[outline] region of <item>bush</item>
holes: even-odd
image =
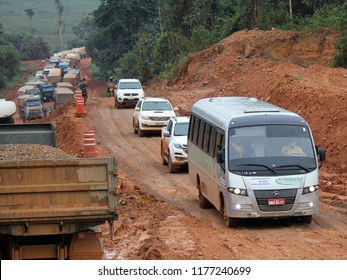
[[[338,67],[347,67],[347,35],[344,35],[337,40],[336,45],[335,61],[335,66]]]
[[[193,30],[190,38],[190,42],[193,51],[200,51],[209,47],[213,44],[213,36],[212,32],[201,26]]]
[[[0,88],[5,88],[7,79],[6,78],[1,72],[0,74]]]

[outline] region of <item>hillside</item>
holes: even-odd
[[[339,33],[325,29],[310,31],[305,33],[287,32],[276,30],[269,31],[253,30],[246,30],[235,33],[214,46],[191,57],[187,63],[176,83],[170,84],[163,81],[151,86],[146,92],[158,95],[166,95],[175,105],[180,107],[181,114],[188,115],[192,105],[199,98],[218,96],[241,96],[256,97],[297,113],[307,120],[311,127],[316,145],[327,148],[327,160],[322,169],[322,188],[332,194],[347,195],[347,187],[345,183],[347,176],[347,128],[347,113],[345,108],[347,104],[347,70],[342,68],[332,68],[333,57],[335,50],[334,44]]]

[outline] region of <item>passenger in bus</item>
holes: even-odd
[[[283,155],[290,156],[298,155],[299,156],[305,156],[305,154],[301,148],[302,147],[298,146],[295,140],[291,140],[289,144],[283,147],[282,150]]]
[[[233,137],[231,140],[231,150],[230,148],[231,157],[232,159],[237,158],[244,158],[252,156],[252,150],[250,146],[245,139],[238,137]]]

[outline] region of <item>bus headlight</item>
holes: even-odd
[[[242,189],[235,187],[229,187],[228,190],[230,192],[237,195],[248,196],[247,193],[248,192],[244,189]]]
[[[305,194],[312,193],[318,190],[319,188],[319,186],[317,185],[313,186],[310,186],[303,188],[303,190],[302,194]]]

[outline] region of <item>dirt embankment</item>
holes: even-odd
[[[327,148],[327,160],[322,169],[322,190],[337,195],[347,195],[346,181],[347,177],[347,131],[346,127],[347,119],[347,112],[345,108],[347,103],[347,70],[342,68],[333,68],[335,45],[339,33],[326,29],[303,33],[278,31],[244,30],[234,34],[209,49],[205,50],[190,58],[177,81],[173,84],[161,82],[151,86],[148,91],[160,95],[165,95],[173,102],[175,106],[179,106],[182,114],[189,114],[193,103],[200,98],[218,96],[242,96],[255,97],[274,104],[299,114],[306,119],[311,127],[316,145]]]

